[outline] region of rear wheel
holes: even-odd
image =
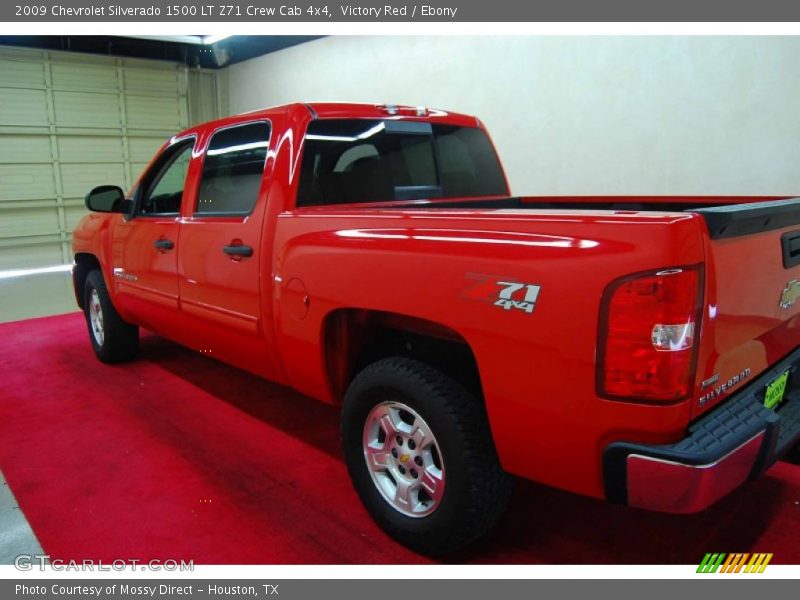
[[[483,403],[471,395],[453,379],[426,364],[411,359],[396,357],[381,360],[365,368],[353,381],[346,395],[342,418],[342,441],[349,472],[361,500],[376,522],[390,535],[408,547],[427,554],[440,554],[460,549],[482,536],[495,524],[505,510],[510,488],[510,478],[502,471],[495,452]]]
[[[99,270],[93,270],[88,274],[84,290],[84,310],[90,338],[95,354],[102,362],[111,363],[117,363],[130,360],[135,357],[138,350],[139,332],[138,327],[125,322],[117,312],[112,303],[105,284],[102,274]]]

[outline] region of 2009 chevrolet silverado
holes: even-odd
[[[681,513],[701,510],[763,471],[798,442],[800,428],[800,199],[739,197],[512,197],[489,136],[476,118],[450,112],[394,105],[289,104],[189,128],[166,142],[130,192],[104,185],[87,194],[89,213],[74,231],[74,284],[96,355],[106,363],[135,357],[140,326],[328,403],[342,404],[341,433],[347,468],[366,509],[390,535],[421,552],[438,553],[461,547],[485,533],[503,513],[512,474],[571,491],[649,509]]]

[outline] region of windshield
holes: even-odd
[[[495,196],[509,195],[499,161],[485,132],[481,129],[423,122],[358,119],[325,119],[310,122],[305,140],[297,201],[298,206],[441,198]]]

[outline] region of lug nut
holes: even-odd
[[[418,478],[418,472],[414,469],[412,469],[411,472],[411,474],[414,479]]]
[[[401,474],[405,474],[406,470],[405,469],[401,464],[400,466],[399,464],[398,469]]]
[[[398,435],[396,438],[396,443],[400,446],[404,445],[403,444],[403,440],[402,437]]]
[[[413,439],[412,439],[408,441],[408,447],[412,450],[414,450],[416,446],[416,444]]]
[[[392,448],[391,451],[392,456],[397,459],[398,453],[396,448]]]
[[[423,461],[421,457],[420,456],[416,456],[414,459],[414,461],[417,466],[421,466],[423,465]]]

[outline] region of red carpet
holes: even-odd
[[[92,354],[81,314],[68,315],[0,325],[0,467],[46,552],[58,559],[193,559],[199,564],[303,563],[411,563],[427,561],[389,540],[367,517],[350,486],[338,447],[338,411],[153,336],[144,336],[140,360],[115,368],[99,364]],[[509,512],[495,532],[479,546],[453,560],[480,563],[697,563],[707,551],[773,551],[775,563],[800,563],[800,467],[780,462],[761,480],[746,486],[704,514],[682,517],[635,511],[519,481]]]

